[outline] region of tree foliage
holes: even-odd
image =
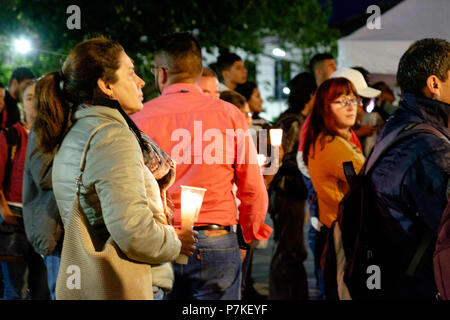
[[[30,60],[29,64],[37,74],[41,74],[59,68],[64,57],[76,43],[94,35],[102,34],[120,42],[131,56],[138,61],[137,65],[146,80],[151,81],[148,64],[152,57],[156,39],[163,34],[181,31],[188,31],[196,35],[202,46],[210,52],[214,48],[225,50],[229,48],[240,48],[255,55],[261,52],[265,43],[273,41],[287,49],[293,47],[305,49],[306,58],[322,47],[332,48],[335,52],[338,31],[328,29],[328,22],[331,11],[330,5],[322,7],[317,0],[223,0],[219,1],[201,0],[166,0],[162,1],[150,0],[143,1],[121,0],[98,1],[90,0],[1,0],[2,6],[0,13],[0,37],[11,37],[20,34],[25,34],[33,39],[33,45],[40,49]],[[81,30],[69,30],[65,24],[70,15],[66,11],[69,6],[75,4],[81,8]],[[5,51],[2,45],[0,53]]]

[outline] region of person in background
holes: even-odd
[[[241,57],[234,53],[226,52],[219,56],[215,65],[221,81],[219,85],[220,91],[235,90],[237,85],[245,83],[247,80],[247,76],[248,72]]]
[[[33,100],[35,81],[29,81],[22,86],[22,95],[19,91],[20,102],[24,108],[26,122],[22,125],[20,121],[0,132],[0,182],[2,191],[7,202],[7,207],[13,215],[3,215],[2,228],[9,228],[15,232],[25,234],[23,214],[23,192],[24,170],[28,138],[28,133],[35,119],[35,113],[33,107]],[[50,299],[50,294],[47,282],[47,272],[46,267],[42,258],[33,248],[27,240],[24,244],[27,248],[23,261],[11,262],[2,262],[2,269],[4,281],[4,288],[3,299],[8,300],[22,300],[26,299],[39,300],[45,300]]]
[[[202,57],[200,44],[190,33],[176,33],[163,37],[158,41],[153,68],[156,86],[161,96],[147,102],[142,110],[132,116],[138,126],[165,150],[170,150],[177,164],[177,174],[175,182],[170,191],[175,205],[174,222],[176,226],[181,225],[181,185],[207,188],[199,214],[193,228],[199,232],[197,249],[185,265],[174,263],[175,279],[174,288],[168,299],[196,299],[201,300],[240,299],[241,262],[237,236],[233,226],[238,223],[236,205],[232,190],[234,183],[238,188],[236,195],[241,202],[239,209],[239,220],[245,242],[252,246],[269,238],[272,229],[264,223],[267,210],[268,199],[260,169],[256,160],[256,151],[251,137],[227,139],[226,130],[236,133],[248,130],[247,122],[239,109],[225,101],[205,96],[197,83],[202,71]],[[221,139],[215,138],[214,153],[216,159],[211,159],[211,145],[204,142],[198,149],[190,138],[186,142],[185,137],[196,137],[199,123],[201,126],[200,132],[217,132]],[[171,138],[174,132],[180,132],[182,141]],[[234,155],[227,150],[236,150]]]
[[[234,105],[239,108],[239,109],[243,114],[249,126],[251,125],[252,119],[252,114],[249,105],[244,96],[234,91],[228,90],[229,91],[224,91],[220,93],[220,99],[221,99],[230,103]]]
[[[309,63],[309,70],[314,76],[316,82],[317,88],[323,82],[330,77],[332,73],[336,71],[337,67],[336,66],[336,62],[334,58],[331,54],[327,53],[318,53],[312,57]]]
[[[372,87],[381,91],[381,94],[376,98],[375,103],[375,111],[379,113],[385,123],[388,119],[395,111],[398,107],[393,104],[395,100],[395,96],[393,91],[387,83],[383,81],[379,81],[372,85]]]
[[[213,70],[209,68],[203,67],[202,75],[201,76],[198,81],[198,85],[202,90],[204,95],[211,96],[216,97],[214,98],[219,98],[220,94],[219,88],[219,84],[218,80],[217,75]]]
[[[450,155],[450,131],[449,127],[450,111],[450,43],[442,39],[423,39],[413,43],[400,58],[397,74],[397,79],[402,95],[401,105],[385,125],[378,138],[377,144],[392,131],[416,124],[425,123],[437,130],[442,136],[426,133],[419,133],[400,141],[382,155],[374,167],[370,177],[376,193],[387,206],[391,214],[398,222],[404,232],[396,235],[398,241],[392,243],[392,256],[398,257],[397,264],[401,273],[394,283],[390,283],[388,298],[403,299],[423,299],[436,300],[437,291],[433,269],[433,255],[436,245],[436,240],[443,213],[448,203],[449,197]],[[407,276],[405,272],[421,246],[425,249],[423,255],[413,274]],[[450,268],[449,259],[440,266],[444,270]],[[426,238],[430,239],[428,245],[424,245]],[[448,229],[445,234],[450,234]]]
[[[236,86],[235,91],[239,93],[245,97],[249,105],[250,109],[252,113],[252,121],[251,126],[257,133],[260,129],[267,128],[269,123],[259,115],[263,110],[262,106],[263,100],[261,97],[260,92],[255,82],[248,81],[242,84]]]
[[[363,74],[359,71],[355,69],[351,68],[341,68],[332,74],[331,78],[343,77],[351,81],[362,103],[357,105],[358,109],[357,116],[355,124],[352,129],[353,129],[352,134],[355,133],[358,137],[359,141],[361,141],[362,147],[363,152],[367,155],[364,148],[365,137],[369,137],[375,134],[377,129],[378,129],[376,121],[373,121],[374,125],[370,124],[364,124],[363,121],[366,113],[364,109],[371,101],[381,93],[379,90],[373,88],[368,86]],[[376,119],[376,114],[374,118]]]
[[[43,257],[46,266],[48,283],[51,299],[55,301],[55,287],[59,269],[62,244],[63,225],[59,213],[53,191],[51,177],[53,157],[47,154],[42,154],[37,147],[36,134],[32,126],[28,139],[25,167],[23,182],[23,217],[24,225],[27,238],[34,250]],[[36,109],[34,105],[35,87],[36,82],[33,81],[26,84],[23,90],[21,103],[25,114],[26,123],[34,124],[36,117]]]
[[[282,147],[284,155],[281,161],[281,166],[275,176],[269,188],[270,202],[269,210],[274,224],[274,231],[275,251],[271,261],[269,281],[269,298],[274,300],[289,299],[307,300],[309,295],[306,273],[303,263],[307,256],[307,252],[304,243],[303,229],[305,217],[305,208],[308,191],[297,164],[296,157],[299,141],[300,130],[306,117],[312,109],[316,85],[313,75],[308,72],[297,74],[289,83],[290,93],[288,99],[288,109],[281,114],[274,127],[283,129]]]
[[[34,74],[30,69],[23,67],[19,67],[13,71],[10,81],[10,84],[5,96],[5,108],[0,111],[0,127],[4,127],[13,125],[18,122],[22,122],[23,116],[18,106],[19,99],[19,95],[24,85],[28,82],[35,78]]]
[[[327,80],[318,88],[310,121],[306,134],[303,156],[303,161],[308,167],[312,183],[316,192],[319,206],[319,218],[321,225],[315,244],[315,257],[320,259],[329,228],[337,216],[339,203],[349,188],[344,172],[343,163],[351,161],[357,174],[363,165],[365,158],[360,148],[351,141],[352,135],[351,128],[356,121],[357,107],[362,103],[352,82],[342,77],[336,77]]]

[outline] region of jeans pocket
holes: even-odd
[[[205,281],[205,285],[216,288],[222,291],[234,285],[239,280],[240,264],[240,256],[237,246],[230,248],[209,248],[199,249],[201,258],[201,275],[202,281]]]

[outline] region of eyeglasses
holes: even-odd
[[[340,100],[332,102],[333,103],[342,105],[340,106],[342,107],[347,107],[351,105],[362,105],[362,100],[358,99],[350,99],[346,100]]]

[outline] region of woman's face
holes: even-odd
[[[349,129],[355,124],[358,106],[361,104],[361,100],[353,94],[346,95],[342,94],[336,99],[330,103],[330,109],[336,124],[336,129]]]
[[[28,86],[23,93],[22,104],[26,119],[26,121],[30,128],[34,122],[36,117],[36,111],[33,105],[35,89],[35,85],[34,84]]]
[[[258,88],[255,88],[252,93],[248,101],[250,108],[252,112],[261,112],[263,111],[262,106],[263,101],[260,95]]]
[[[146,83],[141,78],[137,76],[134,70],[134,65],[132,61],[125,52],[122,52],[120,56],[120,66],[116,73],[118,80],[113,84],[110,85],[113,93],[113,98],[119,102],[125,113],[132,114],[140,111],[143,107],[143,94],[142,89]]]

